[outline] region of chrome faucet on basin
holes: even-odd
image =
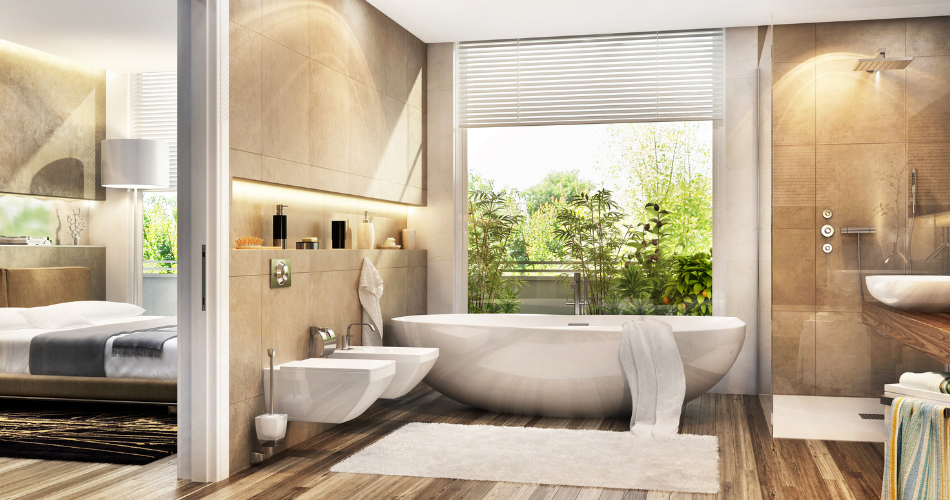
[[[348,325],[346,335],[342,339],[342,347],[340,347],[340,350],[351,350],[351,335],[350,330],[352,326],[368,326],[371,330],[371,331],[375,332],[375,328],[373,325],[366,323],[355,323]]]

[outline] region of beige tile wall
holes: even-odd
[[[233,176],[245,179],[415,205],[426,205],[425,105],[426,45],[364,0],[243,0],[230,3],[230,141]]]
[[[381,299],[384,327],[384,343],[391,344],[390,322],[393,317],[426,314],[426,252],[421,250],[232,250],[230,258],[230,428],[231,437],[230,450],[231,474],[249,466],[249,451],[258,444],[253,432],[253,417],[264,412],[262,371],[269,361],[265,350],[276,348],[275,364],[308,358],[309,326],[327,326],[340,335],[345,333],[347,324],[361,321],[361,310],[356,291],[363,259],[367,258],[374,263],[384,281],[384,293]],[[270,289],[269,264],[272,258],[291,259],[292,287],[278,289]],[[293,446],[325,430],[328,425],[291,422],[285,446]],[[355,345],[361,344],[359,329],[353,329]]]
[[[941,369],[941,364],[876,333],[861,322],[861,286],[857,266],[857,237],[839,233],[842,226],[872,226],[878,233],[862,238],[862,266],[866,273],[903,273],[907,267],[896,257],[884,263],[895,247],[906,257],[912,252],[915,273],[947,273],[941,262],[923,262],[943,237],[933,214],[950,211],[950,17],[774,26],[772,53],[772,250],[772,385],[775,394],[877,397],[884,383],[895,382],[903,371]],[[872,73],[851,71],[856,58],[874,57],[879,47],[887,48],[887,56],[912,56],[916,58],[906,70]],[[907,178],[912,168],[919,168],[918,216],[911,250],[907,250]],[[828,221],[838,231],[831,239],[819,235],[819,228]],[[830,222],[820,216],[826,207],[835,212]],[[825,242],[834,245],[829,255],[820,249]]]

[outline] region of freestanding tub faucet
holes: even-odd
[[[584,307],[588,305],[588,303],[584,298],[585,288],[581,273],[575,271],[574,278],[570,285],[573,290],[574,298],[573,302],[566,302],[566,305],[574,305],[574,315],[580,315],[584,314]]]
[[[368,326],[371,330],[371,331],[375,332],[375,328],[373,325],[366,323],[355,323],[348,325],[346,334],[342,340],[342,347],[340,347],[340,350],[348,350],[352,348],[350,346],[351,342],[351,335],[350,330],[352,326]]]

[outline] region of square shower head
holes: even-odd
[[[899,70],[904,69],[913,61],[914,57],[889,58],[885,56],[885,48],[879,49],[879,55],[875,58],[859,59],[853,68],[853,71],[862,71],[873,72],[887,70]]]

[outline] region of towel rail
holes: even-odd
[[[895,398],[888,397],[883,395],[880,399],[881,404],[887,406],[891,406]],[[943,408],[943,416],[946,418],[950,418],[950,408]]]

